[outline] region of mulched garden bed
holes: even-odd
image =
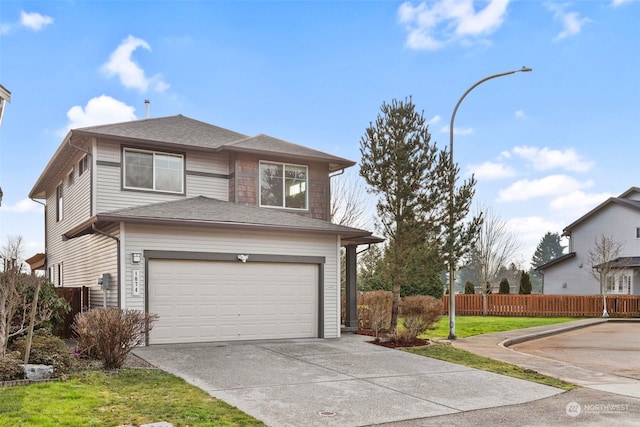
[[[426,339],[417,338],[411,342],[402,341],[398,342],[391,338],[386,339],[376,338],[373,340],[367,342],[377,345],[389,348],[403,348],[429,346],[432,342]],[[362,335],[374,337],[373,331],[369,330],[358,329],[357,334]]]

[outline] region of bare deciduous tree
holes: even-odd
[[[593,277],[597,280],[600,286],[600,292],[603,298],[603,310],[602,317],[609,317],[606,305],[606,300],[607,284],[609,280],[615,281],[620,280],[624,272],[625,264],[623,260],[619,260],[623,245],[608,235],[601,234],[595,238],[594,246],[587,252],[587,261],[592,268],[591,273]]]
[[[492,208],[485,206],[479,206],[477,215],[484,214],[484,219],[473,252],[471,259],[471,263],[475,264],[472,269],[478,274],[477,283],[480,283],[483,296],[483,313],[487,316],[487,295],[492,292],[491,283],[498,279],[498,273],[504,268],[512,263],[515,255],[518,251],[520,247],[520,242],[518,236],[510,230],[506,221],[501,218]]]
[[[366,210],[365,203],[365,198],[366,190],[363,183],[356,172],[345,171],[343,175],[337,175],[332,178],[331,187],[331,197],[330,212],[331,222],[336,224],[359,228],[366,227],[367,220],[365,217]]]
[[[39,291],[45,279],[37,276],[27,274],[22,271],[22,236],[10,236],[7,243],[2,249],[3,270],[0,274],[0,357],[6,353],[8,342],[11,337],[24,333],[29,329],[30,321],[33,317],[32,324],[38,324],[51,318],[52,310],[42,306],[36,307],[36,312],[32,313],[34,304],[29,303],[29,289],[35,289],[34,293]]]

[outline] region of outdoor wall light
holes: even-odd
[[[237,256],[240,261],[244,263],[246,263],[249,258],[249,255],[243,255],[241,254]]]
[[[132,252],[132,263],[134,263],[136,264],[141,262],[141,253],[139,252]]]

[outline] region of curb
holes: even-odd
[[[640,319],[634,318],[600,318],[596,319],[586,319],[583,323],[571,325],[564,325],[550,330],[533,333],[506,339],[497,344],[499,347],[508,348],[509,346],[536,339],[554,335],[591,326],[609,322],[629,322],[633,323],[637,322],[640,323]]]

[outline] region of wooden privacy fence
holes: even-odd
[[[71,312],[64,314],[64,323],[59,326],[59,330],[55,331],[57,335],[59,335],[65,338],[71,338],[73,333],[72,328],[73,321],[76,315],[77,314],[86,310],[88,306],[89,288],[85,286],[80,287],[58,287],[54,289],[59,298],[63,298],[71,305]]]
[[[603,308],[602,295],[528,295],[488,294],[487,299],[487,314],[503,316],[539,316],[598,317],[602,315]],[[611,317],[640,317],[640,295],[607,295],[607,311]],[[455,302],[455,313],[462,315],[483,315],[483,294],[457,294]],[[443,295],[444,313],[448,315],[449,303],[449,295]]]

